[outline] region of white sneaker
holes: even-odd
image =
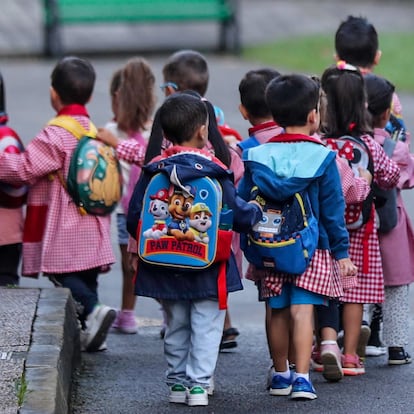
[[[89,314],[86,320],[86,330],[84,331],[85,335],[83,340],[83,344],[85,351],[90,352],[94,352],[99,351],[102,345],[105,341],[108,331],[116,317],[116,310],[104,305],[97,305],[94,309],[91,314]]]
[[[170,387],[169,398],[169,402],[172,403],[185,404],[187,400],[187,389],[184,385],[180,384],[177,383]]]
[[[190,390],[187,390],[187,405],[190,406],[207,406],[208,404],[208,394],[207,390],[200,386],[196,385],[197,386],[193,386]]]

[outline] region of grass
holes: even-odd
[[[243,57],[277,69],[284,73],[290,71],[319,75],[334,61],[334,40],[332,36],[322,34],[291,38],[246,48],[243,53]],[[414,93],[414,78],[413,74],[414,60],[414,32],[405,32],[403,33],[384,33],[379,36],[380,47],[382,54],[380,63],[375,70],[376,74],[383,76],[396,85],[398,91]]]
[[[18,407],[21,408],[25,400],[26,396],[28,392],[28,385],[25,376],[24,372],[21,377],[22,378],[17,379],[15,384],[17,400],[18,400]]]

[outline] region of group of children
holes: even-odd
[[[169,388],[169,402],[193,406],[206,405],[214,390],[213,376],[219,352],[228,343],[234,344],[238,331],[231,325],[230,314],[222,304],[217,280],[221,273],[220,262],[193,273],[178,266],[173,270],[150,264],[137,257],[137,232],[146,188],[156,171],[173,169],[178,178],[186,177],[189,164],[196,176],[200,172],[219,181],[223,191],[223,204],[233,210],[232,254],[226,262],[225,287],[227,293],[242,289],[242,256],[237,233],[246,233],[263,217],[262,204],[250,192],[255,185],[263,195],[284,199],[305,189],[318,227],[317,247],[308,267],[301,275],[293,275],[249,265],[244,276],[257,284],[260,299],[266,306],[266,332],[271,364],[268,386],[270,395],[309,400],[318,398],[309,375],[311,365],[331,381],[338,381],[345,375],[364,374],[363,353],[368,337],[361,335],[364,304],[383,304],[384,341],[388,346],[388,364],[404,364],[412,362],[407,350],[408,286],[414,280],[413,231],[401,197],[401,189],[414,187],[414,159],[409,150],[409,133],[407,142],[398,141],[390,155],[382,148],[388,136],[385,128],[393,110],[399,116],[400,105],[391,83],[371,73],[380,58],[376,29],[365,19],[351,16],[338,27],[335,39],[337,62],[325,70],[320,79],[298,74],[283,75],[270,68],[248,71],[239,84],[241,115],[252,125],[245,140],[228,145],[219,130],[213,105],[205,98],[208,82],[207,62],[201,54],[191,50],[177,52],[169,58],[163,69],[165,100],[152,118],[155,102],[155,77],[148,63],[142,58],[131,59],[113,75],[110,88],[114,120],[98,131],[97,138],[114,147],[121,162],[124,179],[124,195],[116,215],[123,274],[122,302],[120,312],[98,302],[98,274],[109,269],[115,259],[110,244],[110,216],[81,215],[56,175],[57,170],[67,175],[70,159],[78,140],[59,126],[46,126],[29,144],[23,154],[0,154],[0,181],[30,185],[23,239],[23,275],[44,274],[57,285],[69,288],[78,306],[83,348],[91,352],[106,349],[105,338],[111,326],[125,333],[137,332],[134,315],[135,295],[152,297],[160,302],[165,315],[164,352],[167,363],[166,382]],[[94,68],[84,59],[66,57],[59,61],[51,75],[51,102],[58,115],[71,115],[87,129],[90,125],[86,104],[91,96],[95,79]],[[378,233],[374,203],[370,202],[362,225],[353,228],[349,224],[356,208],[370,198],[372,184],[386,190],[397,188],[398,222],[388,233]],[[357,137],[370,155],[371,165],[350,167],[346,152],[334,144],[343,136]],[[344,332],[342,352],[337,343],[341,326]]]

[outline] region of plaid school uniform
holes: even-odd
[[[110,216],[99,217],[90,215],[82,216],[55,173],[60,170],[67,176],[70,160],[78,141],[73,135],[61,127],[47,126],[30,142],[23,154],[0,154],[0,176],[1,180],[30,185],[27,204],[27,209],[23,240],[23,260],[22,275],[37,276],[40,272],[53,274],[73,272],[96,268],[106,268],[115,261],[110,238]],[[85,109],[77,105],[71,105],[65,114],[72,115],[88,130],[89,119]],[[80,114],[75,116],[73,112]]]
[[[374,210],[372,210],[373,220],[364,225],[358,229],[349,231],[350,243],[349,255],[352,261],[358,268],[358,276],[357,274],[358,285],[352,289],[348,290],[341,299],[345,303],[381,303],[384,299],[384,285],[382,265]],[[400,176],[400,171],[396,163],[390,160],[378,143],[368,136],[361,137],[367,145],[371,153],[374,164],[374,175],[373,179],[380,187],[391,188],[397,184]],[[371,230],[367,231],[367,226],[371,226]]]

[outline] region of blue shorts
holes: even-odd
[[[116,215],[117,219],[118,242],[119,245],[126,245],[128,244],[129,236],[126,225],[126,215],[124,214],[118,214]]]
[[[309,304],[316,305],[326,305],[328,302],[326,296],[315,293],[296,286],[296,285],[289,283],[285,283],[283,286],[282,292],[280,295],[272,297],[268,299],[268,304],[271,308],[276,309],[282,309],[288,307],[292,305]]]

